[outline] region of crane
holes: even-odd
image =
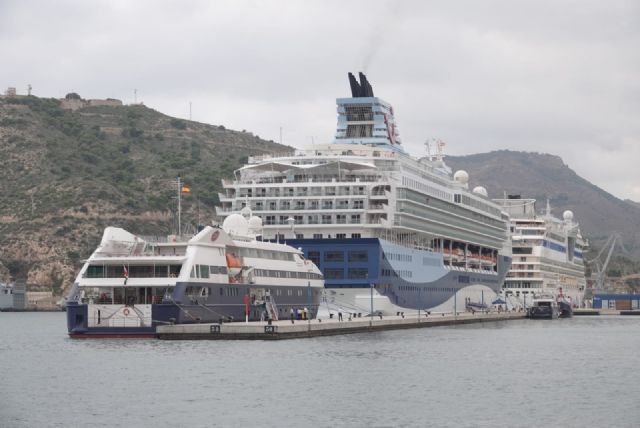
[[[595,290],[603,290],[606,277],[606,271],[617,243],[619,245],[623,252],[629,254],[622,242],[622,238],[620,234],[615,231],[607,240],[595,258],[587,263],[594,264],[595,282]],[[600,262],[600,258],[607,248],[608,250],[603,263]]]

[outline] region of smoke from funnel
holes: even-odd
[[[370,66],[376,58],[382,47],[385,41],[389,39],[400,22],[401,2],[390,1],[386,3],[382,16],[377,17],[376,22],[371,27],[371,32],[369,36],[365,41],[365,44],[362,50],[364,53],[362,63],[362,69],[365,74],[368,72]]]

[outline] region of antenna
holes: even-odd
[[[549,217],[550,217],[551,213],[550,204],[549,198],[547,198],[546,205],[546,216]]]
[[[432,160],[431,149],[431,139],[427,139],[424,144],[425,144],[427,155],[427,156],[430,161]]]
[[[28,84],[28,96],[31,96],[32,86],[31,84]]]

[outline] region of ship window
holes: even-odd
[[[346,234],[342,233],[338,233],[337,235],[336,233],[336,239],[344,239],[346,238]]]
[[[459,194],[454,194],[454,202],[457,203],[461,203],[461,195]]]
[[[129,268],[129,278],[146,278],[153,277],[154,271],[154,266],[142,266],[130,265]]]
[[[367,251],[350,251],[348,257],[349,262],[364,262],[368,261],[368,255]]]
[[[202,278],[209,278],[209,267],[206,265],[198,265],[199,271],[199,277]]]
[[[169,276],[172,277],[177,277],[180,275],[181,267],[183,266],[179,265],[169,265]]]
[[[302,234],[296,234],[296,239],[304,239],[304,235]]]
[[[102,265],[89,265],[86,272],[86,277],[89,278],[103,278],[104,276],[104,266]]]
[[[324,236],[320,233],[321,234],[315,233],[313,235],[313,239],[322,239],[323,237]]]
[[[342,269],[325,269],[324,274],[325,278],[328,279],[343,279],[344,277],[344,270]]]
[[[328,251],[325,253],[324,260],[327,262],[343,262],[344,260],[344,252],[340,251]]]
[[[319,265],[320,261],[320,253],[317,251],[312,251],[308,252],[308,257],[314,264]]]
[[[352,233],[351,236],[351,238],[357,239],[361,238],[361,234],[359,233]]]
[[[368,274],[368,269],[364,268],[350,268],[348,274],[350,279],[363,279],[367,278]]]
[[[198,277],[196,275],[196,269],[194,265],[191,270],[190,278],[194,278]]]

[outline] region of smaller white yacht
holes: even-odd
[[[76,338],[97,337],[154,337],[156,325],[170,323],[190,323],[278,319],[292,313],[303,312],[311,317],[315,316],[324,286],[322,274],[312,262],[304,258],[301,251],[284,244],[260,241],[259,237],[262,224],[259,218],[246,212],[226,218],[221,228],[208,226],[188,240],[172,235],[163,240],[144,239],[119,228],[109,227],[105,229],[101,243],[80,270],[66,304],[69,336]]]

